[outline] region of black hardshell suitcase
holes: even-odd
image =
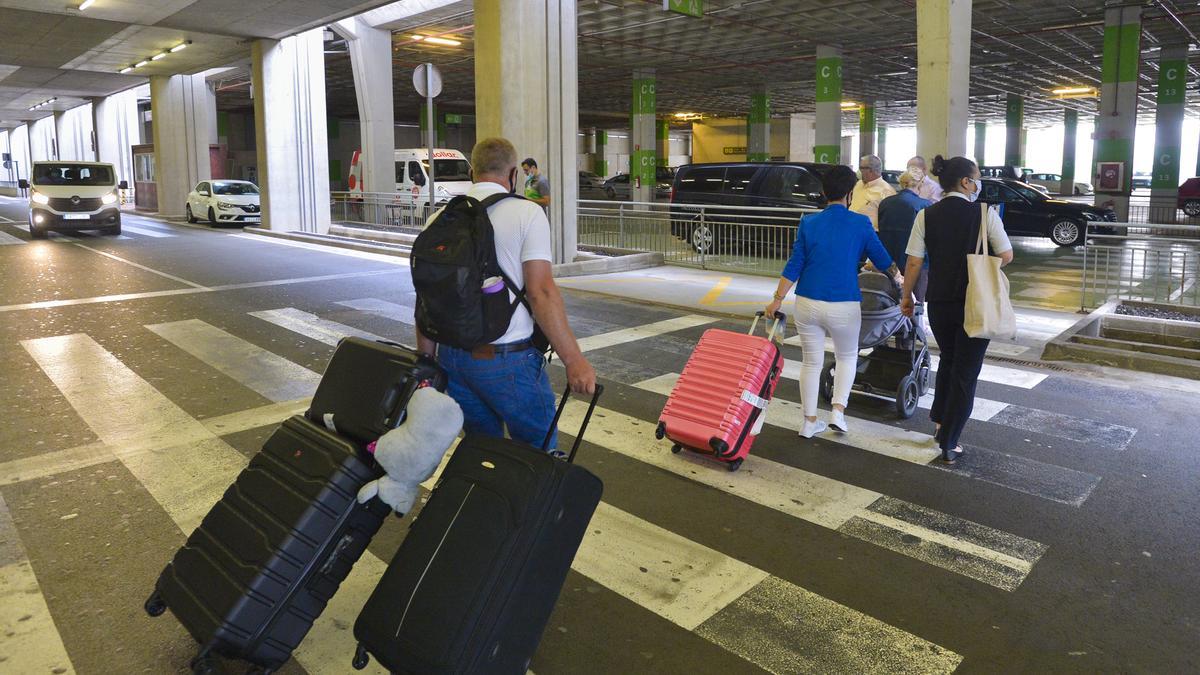
[[[434,360],[402,345],[347,336],[340,341],[318,386],[306,415],[313,421],[363,445],[372,442],[402,422],[405,407],[413,392],[424,383],[443,391],[446,386],[446,374]]]
[[[525,674],[604,488],[599,478],[572,462],[602,388],[598,386],[567,462],[517,441],[470,434],[460,442],[427,502],[355,623],[354,634],[360,644],[352,665],[364,669],[371,654],[392,672],[410,674]],[[564,394],[557,415],[569,396]]]
[[[363,457],[359,446],[298,415],[290,418],[273,434],[162,572],[145,610],[154,617],[168,608],[203,648],[192,664],[194,672],[207,672],[214,654],[248,661],[269,672],[285,664],[380,527],[391,509],[377,499],[360,506],[356,496],[361,485],[380,476],[379,469]]]

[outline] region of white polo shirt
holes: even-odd
[[[489,217],[493,227],[497,257],[501,268],[518,288],[524,287],[523,262],[539,260],[552,262],[553,258],[549,223],[545,213],[536,203],[523,199],[505,199],[489,208]],[[492,344],[503,344],[523,341],[531,338],[534,327],[533,318],[525,306],[521,305],[516,309],[507,332]],[[481,201],[494,194],[507,193],[508,188],[492,182],[480,182],[472,185],[465,194]],[[510,299],[515,299],[510,291]],[[440,214],[440,209],[433,217]]]

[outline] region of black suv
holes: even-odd
[[[1047,237],[1060,246],[1073,246],[1083,243],[1086,236],[1088,223],[1100,221],[1116,222],[1116,213],[1110,208],[1101,208],[1085,204],[1050,198],[1019,180],[1008,178],[983,178],[982,201],[999,207],[1006,231],[1010,235]],[[1112,233],[1115,228],[1105,228],[1101,233]]]
[[[791,246],[795,235],[795,228],[803,209],[817,209],[825,207],[820,178],[835,165],[827,164],[784,162],[687,164],[677,169],[671,193],[672,233],[688,242],[699,252],[712,253],[720,242],[740,243],[757,242],[786,248]],[[797,208],[795,215],[756,211],[760,207]],[[715,209],[702,207],[728,207]]]

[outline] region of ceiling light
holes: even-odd
[[[842,109],[854,109],[859,107],[859,104],[854,102],[848,101],[844,101],[840,103]]]
[[[439,37],[418,35],[410,35],[411,39],[415,41],[421,41],[426,43],[447,46],[460,46],[463,42],[456,40]]]
[[[78,10],[81,11],[85,10],[94,4],[95,0],[83,0],[78,7]]]
[[[163,52],[155,55],[151,57],[151,61],[156,61],[166,57],[168,54],[168,52]]]
[[[127,66],[119,71],[120,74],[125,74],[133,70],[133,66]]]
[[[142,60],[134,65],[133,67],[135,68],[139,68],[144,66],[148,64],[150,60]]]
[[[685,112],[679,112],[674,114],[674,117],[681,118],[686,118],[699,115],[697,113]]]
[[[1053,94],[1061,95],[1068,94],[1082,94],[1091,93],[1095,90],[1091,87],[1065,87],[1052,90]]]
[[[187,47],[188,43],[184,42],[177,45],[173,47],[169,50],[171,53],[175,53],[181,51]]]

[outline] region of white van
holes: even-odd
[[[76,230],[99,229],[103,234],[118,235],[122,232],[118,190],[129,189],[126,181],[117,182],[114,165],[106,163],[67,161],[45,161],[32,163],[30,180],[19,180],[19,188],[29,191],[29,217],[30,233],[33,239],[46,239],[49,230]]]
[[[429,172],[428,149],[419,148],[415,149],[399,149],[395,151],[396,190],[404,201],[427,202]],[[435,149],[433,163],[436,197],[435,201],[440,204],[447,201],[452,197],[465,194],[472,184],[469,162],[462,152],[450,149]]]

